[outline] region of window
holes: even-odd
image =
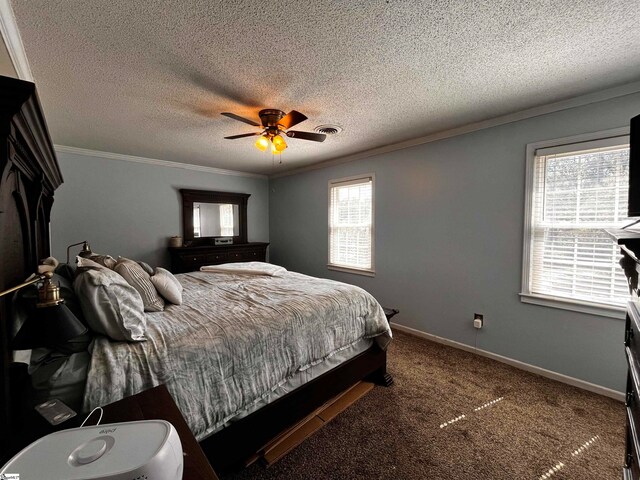
[[[233,204],[222,204],[219,206],[220,228],[220,234],[223,236],[234,236],[234,227]]]
[[[373,204],[374,175],[369,175],[329,181],[329,261],[328,268],[370,275],[374,274],[373,250],[374,226]]]
[[[194,237],[200,237],[200,232],[201,228],[200,221],[200,206],[198,205],[199,206],[194,206],[193,211],[193,223]]]
[[[610,135],[596,139],[583,136],[580,142],[557,141],[528,146],[529,155],[527,169],[528,206],[526,214],[522,301],[617,317],[623,309],[629,295],[626,281],[619,263],[619,248],[604,229],[619,228],[628,222],[627,216],[629,152],[628,135]]]

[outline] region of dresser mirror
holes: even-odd
[[[194,238],[209,237],[222,237],[239,236],[239,205],[224,203],[215,203],[193,202],[193,232]]]
[[[250,194],[196,190],[181,189],[183,213],[183,234],[185,246],[213,245],[216,238],[225,237],[232,237],[233,244],[240,244],[247,243],[247,202]]]

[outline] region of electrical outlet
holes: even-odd
[[[475,328],[480,329],[483,327],[483,316],[482,314],[474,313],[474,317],[473,324]]]

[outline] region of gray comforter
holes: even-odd
[[[297,373],[323,361],[365,338],[372,338],[384,349],[390,341],[391,333],[381,307],[373,297],[360,287],[290,272],[281,277],[195,272],[177,276],[184,287],[182,306],[168,306],[164,312],[146,314],[148,324],[147,341],[138,343],[115,342],[99,336],[94,340],[84,399],[84,410],[89,410],[163,383],[167,385],[195,436],[200,440],[219,429],[228,421],[253,405]]]

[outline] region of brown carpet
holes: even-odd
[[[391,388],[377,387],[269,469],[256,464],[238,473],[225,476],[225,480],[256,479],[479,479],[487,480],[510,479],[620,479],[624,453],[624,405],[617,401],[534,375],[486,358],[403,334],[394,331],[395,339],[390,348],[388,369],[396,382]],[[542,476],[555,466],[559,469],[550,476]],[[465,416],[441,428],[444,423],[461,416]]]

